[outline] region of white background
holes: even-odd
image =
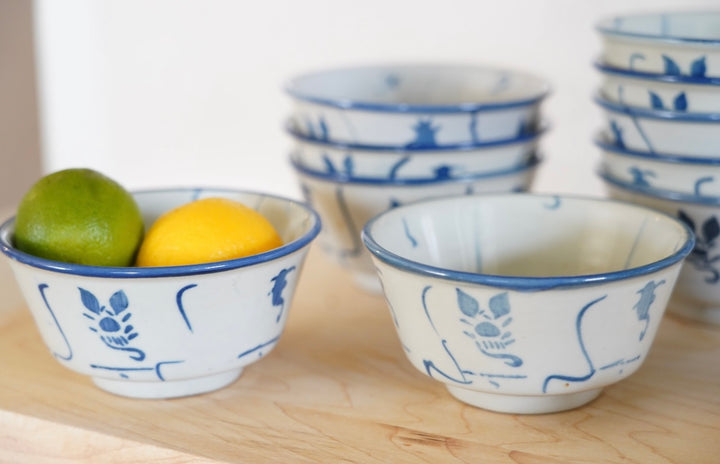
[[[406,62],[443,62],[483,64],[524,69],[548,78],[554,91],[542,108],[553,129],[543,139],[544,160],[533,191],[602,195],[602,187],[594,172],[599,154],[590,140],[602,121],[591,99],[600,79],[592,65],[602,45],[593,25],[602,17],[616,13],[719,7],[720,1],[604,0],[452,0],[434,1],[412,0],[270,0],[266,1],[196,0],[35,0],[35,25],[43,162],[45,172],[67,167],[86,166],[101,170],[130,188],[219,185],[272,192],[297,197],[299,191],[286,157],[290,143],[281,129],[291,103],[282,90],[284,81],[298,73],[330,67],[371,63]]]

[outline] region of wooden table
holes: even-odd
[[[284,334],[276,349],[260,362],[247,367],[238,381],[225,389],[200,396],[169,400],[136,400],[113,396],[94,387],[89,379],[64,368],[54,360],[42,342],[5,261],[0,266],[0,463],[63,464],[70,462],[247,463],[456,463],[504,462],[521,463],[720,463],[720,331],[666,315],[647,361],[635,375],[607,389],[597,400],[579,409],[556,414],[529,416],[492,413],[462,404],[451,397],[443,386],[416,371],[404,357],[383,298],[361,293],[314,248],[306,264]]]

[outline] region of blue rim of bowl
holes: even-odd
[[[638,194],[663,200],[689,204],[708,206],[720,206],[720,197],[716,196],[702,196],[684,193],[663,189],[652,188],[635,185],[627,182],[622,181],[608,174],[605,169],[600,168],[597,173],[600,178],[607,183],[613,186]]]
[[[635,18],[661,16],[696,15],[702,16],[707,15],[720,15],[720,10],[714,10],[704,11],[699,10],[695,11],[683,11],[663,13],[638,14],[608,17],[601,20],[596,24],[596,29],[600,34],[605,35],[632,38],[664,43],[687,44],[709,45],[711,46],[720,45],[720,39],[698,38],[679,36],[665,36],[658,34],[651,34],[632,32],[618,31],[611,25],[615,22],[631,18]]]
[[[298,100],[320,105],[349,110],[358,110],[389,113],[423,113],[427,114],[470,113],[500,110],[534,105],[540,102],[550,94],[551,90],[550,84],[543,78],[523,71],[508,69],[447,64],[451,67],[459,67],[466,69],[508,73],[527,77],[537,81],[542,90],[534,93],[530,97],[494,103],[470,102],[443,105],[398,103],[376,103],[361,101],[350,98],[326,98],[314,96],[301,91],[294,87],[297,80],[316,75],[332,72],[360,70],[378,68],[398,69],[405,68],[434,68],[441,69],[446,65],[438,64],[400,64],[400,65],[366,66],[330,69],[303,74],[290,79],[284,86],[285,93]]]
[[[612,112],[625,114],[632,117],[638,117],[661,120],[687,122],[716,123],[720,123],[720,113],[692,113],[663,110],[656,110],[648,108],[636,107],[612,102],[596,94],[594,98],[595,102],[600,106]]]
[[[350,150],[374,152],[388,152],[404,154],[411,153],[421,153],[430,152],[434,153],[447,152],[468,151],[525,143],[535,141],[548,132],[550,128],[550,124],[545,121],[534,131],[522,134],[517,137],[471,143],[466,143],[421,147],[414,148],[410,147],[387,145],[372,145],[355,143],[324,140],[315,138],[301,133],[292,127],[292,123],[289,120],[286,126],[286,132],[293,138],[302,142],[311,144],[322,147],[327,147],[338,150]]]
[[[625,201],[566,195],[544,195],[524,193],[515,193],[507,195],[521,195],[547,199],[552,202],[564,199],[576,199],[593,202],[622,204],[663,216],[680,225],[686,232],[687,239],[681,248],[663,259],[645,265],[623,270],[603,273],[572,276],[540,277],[526,277],[485,274],[450,270],[420,263],[403,257],[392,252],[379,245],[372,236],[371,230],[374,223],[385,214],[395,214],[403,208],[426,202],[452,201],[452,197],[438,198],[409,204],[381,213],[368,221],[362,231],[362,239],[367,249],[376,257],[387,264],[409,272],[425,276],[519,291],[538,291],[595,285],[647,275],[661,270],[683,260],[692,250],[695,244],[694,234],[687,225],[668,214]],[[477,195],[479,201],[490,196],[489,194]]]
[[[679,75],[674,75],[651,73],[619,68],[607,65],[599,61],[595,61],[594,65],[596,69],[603,73],[641,80],[646,80],[672,84],[682,84],[706,86],[720,86],[720,77],[702,77]]]
[[[632,150],[627,148],[623,148],[614,143],[610,142],[605,134],[599,132],[594,139],[594,144],[599,148],[606,151],[616,153],[625,156],[640,158],[656,162],[661,162],[671,164],[687,164],[705,166],[720,166],[720,148],[718,156],[714,158],[710,157],[690,157],[675,155],[656,154],[637,150]]]
[[[311,169],[304,166],[291,156],[290,161],[291,166],[300,174],[317,179],[329,182],[343,184],[369,185],[378,186],[424,186],[438,184],[465,182],[471,182],[484,179],[502,177],[531,170],[537,167],[542,161],[542,157],[537,154],[533,154],[531,158],[526,162],[510,168],[501,170],[469,175],[458,176],[447,178],[409,178],[391,179],[371,177],[356,177],[340,173],[332,174]]]
[[[26,265],[36,268],[49,271],[82,276],[109,278],[152,278],[181,276],[205,274],[240,268],[271,261],[281,257],[289,255],[307,246],[319,234],[321,227],[321,220],[317,212],[305,203],[285,197],[253,191],[246,191],[211,187],[200,190],[207,191],[257,195],[267,198],[271,198],[288,202],[300,207],[307,212],[313,223],[311,228],[299,238],[272,250],[247,257],[209,263],[177,266],[149,267],[120,267],[83,265],[56,261],[38,257],[23,252],[14,247],[12,243],[11,234],[15,220],[15,216],[9,218],[0,225],[0,251],[10,258]],[[197,190],[198,189],[168,189],[158,189],[133,191],[132,194],[139,194]]]

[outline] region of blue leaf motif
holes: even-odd
[[[335,174],[337,171],[331,160],[326,153],[322,155],[322,160],[325,167],[326,172],[330,174]]]
[[[685,92],[681,92],[675,97],[674,102],[674,109],[677,111],[686,111],[688,106],[687,99]]]
[[[459,308],[465,315],[469,317],[473,317],[479,313],[479,305],[476,299],[459,289],[456,289],[457,299]]]
[[[122,312],[128,308],[129,303],[126,295],[121,289],[112,295],[109,300],[110,304],[114,311],[115,315],[119,315]]]
[[[706,71],[706,57],[702,56],[691,63],[690,72],[691,77],[705,77]]]
[[[674,60],[666,55],[662,55],[662,57],[664,64],[665,71],[663,72],[667,75],[673,75],[677,76],[681,75],[681,71],[679,67]]]
[[[660,96],[656,93],[651,91],[648,91],[650,98],[650,102],[653,109],[660,109],[658,110],[664,109],[664,105],[662,100]]]
[[[720,224],[716,218],[713,216],[704,222],[702,226],[702,230],[703,236],[706,242],[711,242],[717,238],[720,234]]]
[[[344,159],[343,161],[343,165],[346,172],[349,176],[352,176],[354,172],[354,163],[352,158],[349,154]]]
[[[485,337],[498,337],[501,333],[500,329],[493,324],[489,322],[481,322],[475,326],[475,330],[478,335]]]
[[[489,301],[489,306],[491,311],[496,319],[497,319],[510,313],[510,307],[509,300],[507,292],[493,296]]]
[[[96,297],[90,292],[82,288],[78,287],[81,295],[81,300],[84,306],[90,311],[96,314],[100,314],[103,310]]]

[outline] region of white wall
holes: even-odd
[[[620,12],[720,6],[720,1],[646,0],[452,0],[436,1],[412,0],[277,0],[271,1],[207,0],[35,0],[36,28],[44,169],[50,171],[72,166],[87,166],[101,170],[131,188],[182,185],[219,185],[261,190],[296,196],[299,192],[286,159],[289,143],[281,128],[291,103],[282,91],[283,82],[292,75],[314,69],[372,62],[443,61],[476,63],[528,69],[549,79],[555,90],[543,108],[553,127],[543,143],[546,160],[536,181],[534,191],[602,194],[602,188],[594,173],[598,155],[590,140],[601,119],[590,98],[599,80],[591,65],[601,46],[593,24],[603,16]]]

